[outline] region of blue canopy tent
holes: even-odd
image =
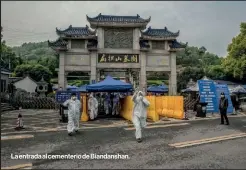
[[[241,86],[237,86],[236,88],[232,89],[232,91],[230,92],[237,94],[246,94],[246,89]]]
[[[87,92],[86,88],[87,86],[88,85],[83,85],[79,87],[75,90],[77,91],[82,92]]]
[[[189,88],[181,90],[182,94],[183,93],[191,92],[194,91]]]
[[[164,90],[168,91],[168,85],[167,87],[164,83],[163,85],[159,85],[158,87]]]
[[[71,91],[77,91],[75,90],[79,87],[75,86],[71,86],[69,84],[66,88],[66,90]]]
[[[168,88],[166,86],[166,89],[163,85],[163,87],[159,86],[151,86],[147,88],[147,92],[159,93],[163,93],[168,92]]]
[[[104,80],[98,83],[94,84],[87,85],[86,90],[90,92],[106,92],[123,91],[128,91],[132,90],[133,86],[131,84],[123,82],[122,81],[113,79],[111,76],[107,76]]]

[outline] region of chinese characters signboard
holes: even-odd
[[[78,100],[80,100],[80,93],[79,92],[65,91],[57,91],[56,94],[56,101],[59,103],[63,103],[67,100],[71,98],[71,94],[74,93],[76,93]]]
[[[199,80],[198,82],[200,98],[200,102],[203,102],[208,103],[207,108],[207,113],[218,113],[218,105],[217,94],[216,87],[213,81],[209,80]]]
[[[98,63],[139,63],[139,55],[137,54],[98,54]]]

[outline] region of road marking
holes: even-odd
[[[1,169],[27,169],[28,167],[28,169],[32,167],[32,164],[28,163],[30,164],[22,164],[8,167],[1,167]]]
[[[41,130],[28,131],[24,131],[12,132],[1,133],[1,135],[14,134],[18,133],[21,134],[29,133],[40,132],[54,132],[59,130],[56,128],[47,128],[49,129]]]
[[[47,132],[53,132],[60,131],[64,131],[68,130],[64,127],[66,129],[62,129],[62,127],[59,127],[55,128],[44,128],[44,130],[37,130],[29,131],[25,131],[11,132],[1,133],[1,135],[16,134],[16,133],[19,134],[32,133]],[[82,130],[85,129],[92,129],[107,128],[119,127],[123,127],[124,126],[115,125],[101,125],[103,126],[88,127],[84,127],[78,128]]]
[[[162,127],[163,128],[168,127],[181,126],[185,125],[189,125],[189,123],[180,123],[178,124],[170,124],[162,125],[158,125],[148,126],[144,128],[146,129],[157,128]],[[135,127],[129,127],[127,128],[123,128],[126,130],[135,130]]]
[[[33,135],[15,135],[11,136],[1,136],[1,140],[5,140],[18,139],[32,138],[35,136]]]
[[[203,139],[199,140],[189,141],[177,143],[171,144],[168,145],[171,146],[178,148],[186,147],[191,146],[203,144],[214,142],[222,141],[232,139],[244,137],[246,137],[246,133],[237,133],[239,134],[235,134],[223,136],[208,138]]]

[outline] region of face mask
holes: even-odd
[[[72,100],[76,100],[76,97],[72,97]]]
[[[221,98],[224,98],[226,96],[222,95],[221,94]]]

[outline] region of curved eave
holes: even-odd
[[[162,37],[164,36],[151,36],[143,35],[140,37],[144,40],[160,40],[158,41],[165,40],[174,40],[179,36]]]
[[[178,47],[172,47],[172,45],[168,46],[170,47],[169,51],[178,51],[182,50],[186,48],[188,44],[188,42],[186,42],[186,44],[176,42],[174,42],[179,44]]]
[[[52,42],[48,41],[48,47],[49,47],[56,51],[59,50],[67,50],[67,41],[64,45],[62,44],[58,45],[59,42],[57,41],[61,41],[63,40],[59,40]]]
[[[67,51],[69,49],[66,47],[57,47],[51,46],[49,47],[55,51]]]
[[[88,31],[90,34],[91,35],[93,36],[94,35],[95,37],[96,33],[96,28],[95,30],[91,30],[87,24],[86,27]]]
[[[61,30],[57,28],[56,27],[56,31],[57,35],[63,38],[80,38],[85,39],[90,38],[88,39],[93,38],[96,36],[96,30],[91,30],[87,24],[86,27],[79,27],[82,29],[87,29],[85,30],[89,33],[87,34],[79,34],[75,35],[77,34],[72,35],[65,33],[69,30],[75,28],[79,28],[77,27],[72,27],[72,25],[70,25],[67,29],[63,30]]]

